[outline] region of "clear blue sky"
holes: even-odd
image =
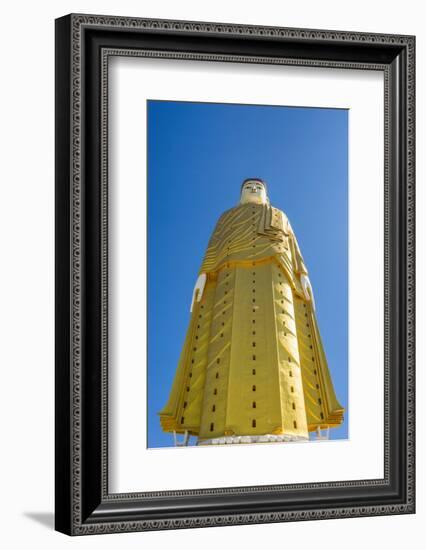
[[[189,322],[192,291],[207,244],[218,218],[223,211],[238,204],[241,182],[248,177],[260,177],[267,182],[271,204],[286,212],[295,232],[308,269],[315,296],[318,321],[337,396],[346,410],[344,426],[330,430],[331,438],[346,438],[348,421],[348,286],[348,110],[335,109],[156,101],[151,99],[148,103],[148,447],[173,446],[173,435],[161,431],[158,413],[166,403]]]

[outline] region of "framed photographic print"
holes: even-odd
[[[414,513],[414,97],[415,38],[405,36],[72,14],[56,20],[56,529],[70,535]]]

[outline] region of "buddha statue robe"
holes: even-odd
[[[265,204],[241,204],[225,212],[218,220],[200,268],[200,274],[207,274],[201,301],[194,301],[189,325],[168,402],[159,414],[163,431],[190,434],[198,437],[198,444],[214,443],[252,442],[278,440],[284,441],[309,439],[309,431],[339,426],[343,419],[343,409],[337,400],[330,375],[312,302],[304,295],[300,278],[307,270],[294,233],[286,216],[282,211],[270,206],[269,201]]]

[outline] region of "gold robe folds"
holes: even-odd
[[[285,435],[293,439],[307,439],[309,431],[340,425],[343,419],[343,409],[336,398],[311,301],[305,300],[300,282],[300,274],[307,272],[297,241],[285,214],[269,205],[242,204],[227,211],[219,218],[199,272],[208,274],[201,302],[195,301],[188,330],[168,402],[159,414],[163,431],[194,434],[200,442],[230,436],[258,436],[268,434]]]

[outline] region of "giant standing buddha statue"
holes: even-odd
[[[343,409],[336,398],[316,318],[314,298],[306,267],[294,233],[285,214],[270,205],[265,182],[256,178],[245,180],[242,185],[240,203],[222,214],[211,237],[193,292],[190,321],[168,402],[159,414],[163,431],[174,433],[175,444],[186,445],[190,435],[197,436],[197,445],[307,440],[311,431],[322,437],[343,421]],[[177,434],[184,434],[179,441]]]

